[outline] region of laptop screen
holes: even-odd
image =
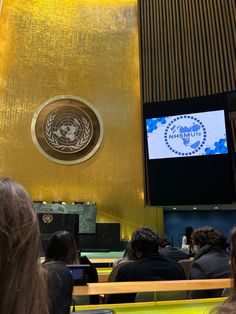
[[[74,281],[74,285],[84,285],[88,283],[89,281],[89,275],[88,275],[91,265],[87,264],[79,264],[75,265],[67,265],[68,269],[69,268],[72,275]]]

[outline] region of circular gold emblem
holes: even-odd
[[[32,121],[31,130],[33,140],[36,146],[41,153],[48,158],[56,162],[64,164],[75,164],[83,161],[91,157],[97,150],[101,144],[103,136],[103,131],[101,119],[98,113],[92,105],[78,97],[74,96],[57,96],[59,97],[54,97],[45,102],[35,113]]]
[[[43,222],[48,224],[52,222],[53,220],[53,215],[49,214],[44,214],[42,218]]]

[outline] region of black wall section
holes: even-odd
[[[221,94],[180,100],[154,103],[146,103],[143,110],[144,124],[144,139],[145,161],[147,196],[147,203],[154,206],[182,205],[201,204],[217,204],[232,203],[234,199],[233,158],[233,145],[227,109],[227,97],[225,93]],[[228,147],[228,154],[222,154],[184,157],[155,159],[149,159],[148,154],[148,147],[145,120],[151,118],[205,112],[215,111],[213,110],[225,110],[225,118]],[[212,128],[213,132],[218,126],[215,120]],[[181,139],[177,140],[182,143]],[[155,145],[159,145],[158,141]]]
[[[41,241],[43,249],[44,250],[48,241],[52,235],[52,234],[56,232],[56,231],[65,230],[69,232],[74,235],[76,241],[78,241],[79,216],[79,214],[74,214],[52,213],[47,213],[49,212],[42,213],[42,212],[37,214],[40,228],[41,237]]]
[[[89,250],[106,250],[115,251],[120,250],[120,224],[118,223],[96,223],[96,234],[79,234],[78,243],[78,248],[84,250],[84,251]]]

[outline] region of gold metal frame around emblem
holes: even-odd
[[[53,162],[69,165],[80,163],[92,157],[98,151],[103,139],[103,124],[99,112],[87,101],[77,96],[69,95],[64,95],[58,96],[49,99],[40,106],[33,115],[31,126],[31,133],[33,141],[40,153]],[[86,116],[91,126],[91,137],[81,150],[75,152],[61,151],[57,151],[47,140],[44,133],[44,125],[47,118],[55,111],[60,112],[68,113],[68,111],[73,112],[79,112]]]
[[[51,214],[44,214],[42,218],[43,222],[48,224],[52,222],[53,220],[53,215]]]

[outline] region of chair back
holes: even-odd
[[[190,268],[192,261],[189,259],[184,259],[177,262],[182,266],[182,267],[185,273],[186,279],[189,279],[190,269]]]
[[[159,292],[143,292],[137,293],[135,298],[135,302],[145,302],[160,301],[179,300],[183,300],[188,298],[187,295],[187,291],[165,291],[161,292],[157,291]]]

